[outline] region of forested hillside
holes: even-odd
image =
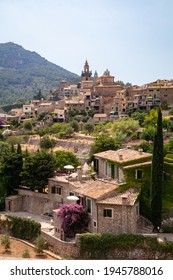
[[[16,102],[18,98],[30,99],[40,90],[46,95],[54,88],[58,87],[60,81],[65,79],[69,82],[75,82],[79,80],[79,76],[66,70],[59,66],[48,61],[35,52],[33,52],[26,50],[21,46],[10,42],[8,43],[0,44],[0,104],[4,104]]]

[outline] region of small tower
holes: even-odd
[[[96,70],[95,71],[94,76],[94,80],[97,80],[98,76],[98,74]]]

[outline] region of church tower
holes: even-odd
[[[81,75],[82,77],[82,81],[86,81],[90,80],[90,79],[92,75],[92,71],[89,71],[89,65],[87,61],[87,59],[84,66],[84,72],[83,70]]]

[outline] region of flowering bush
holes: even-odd
[[[61,226],[61,227],[66,235],[73,235],[73,236],[77,233],[81,233],[85,231],[86,227],[87,227],[90,220],[89,215],[86,209],[84,209],[82,205],[76,204],[63,204],[60,208],[57,213],[57,217],[62,217],[63,219]]]

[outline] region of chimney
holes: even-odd
[[[127,195],[123,195],[122,198],[122,205],[126,205],[127,204],[127,200],[128,196]]]

